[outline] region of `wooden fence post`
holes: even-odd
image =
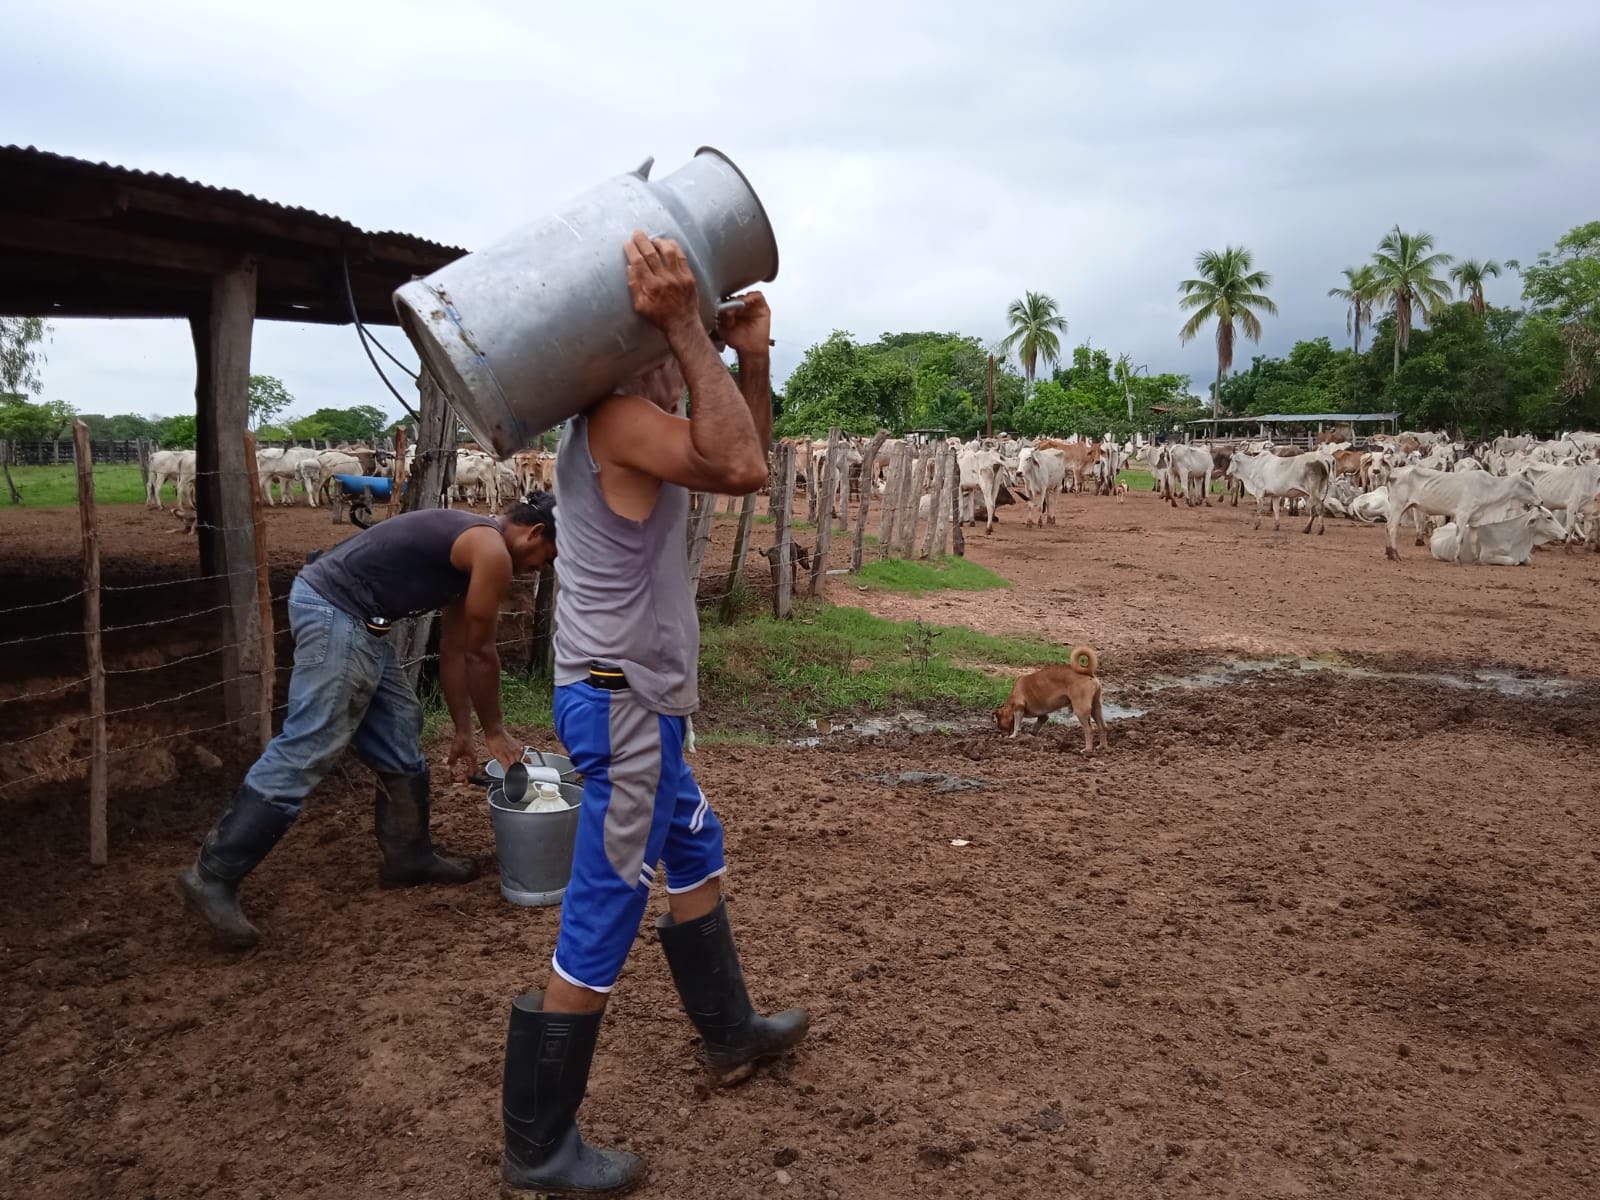
[[[3,474],[9,492],[10,504],[19,505],[23,503],[22,495],[15,485],[9,473],[9,465],[13,452],[13,444],[8,441],[0,441],[0,474]]]
[[[780,505],[776,515],[775,544],[770,553],[773,559],[774,589],[774,616],[781,619],[791,616],[793,575],[791,554],[792,538],[791,524],[794,500],[796,449],[792,444],[782,448],[776,482],[780,493]]]
[[[140,470],[142,483],[147,492],[149,484],[149,465],[150,447],[148,439],[141,437],[137,440],[136,447],[137,459]]]
[[[529,673],[547,677],[553,675],[553,637],[555,625],[555,606],[557,582],[554,565],[542,569],[538,576],[534,605],[529,662]]]
[[[816,455],[814,446],[808,446],[808,456],[804,466],[806,477],[806,487],[808,503],[807,510],[807,520],[815,525],[818,519],[822,472],[816,469]],[[826,466],[826,458],[824,458],[824,470]]]
[[[95,866],[105,866],[108,857],[107,820],[107,754],[105,676],[102,650],[100,604],[100,566],[92,459],[86,423],[74,421],[73,434],[83,552],[84,612],[90,708],[89,825],[90,861]]]
[[[949,525],[950,507],[948,501],[948,489],[960,487],[956,467],[947,445],[940,449],[938,472],[940,483],[940,489],[932,504],[930,544],[935,555],[943,556],[948,553],[947,541]]]
[[[417,379],[420,419],[417,431],[413,486],[402,496],[401,511],[408,512],[441,507],[441,499],[453,476],[456,459],[453,443],[455,416],[451,405],[428,371],[424,368]],[[421,660],[426,655],[435,619],[431,613],[397,622],[390,638],[395,644],[395,652],[413,688],[417,687],[421,672]]]
[[[822,502],[816,527],[816,540],[813,552],[808,594],[814,598],[818,593],[822,579],[826,572],[826,563],[831,542],[833,525],[833,509],[836,501],[840,476],[847,473],[847,460],[848,444],[843,440],[840,430],[834,428],[830,433],[823,475]]]
[[[910,558],[914,552],[921,496],[924,490],[924,479],[926,472],[926,456],[920,446],[913,451],[906,487],[904,488],[895,549],[900,558]]]
[[[699,495],[699,508],[691,520],[691,536],[688,549],[691,590],[697,597],[699,583],[715,517],[717,496],[713,493],[707,492]]]
[[[964,557],[964,535],[961,523],[961,491],[959,461],[959,452],[953,447],[949,447],[951,488],[949,497],[951,530],[951,551],[955,556]]]
[[[272,737],[272,714],[276,683],[274,627],[264,513],[259,482],[256,438],[253,432],[247,431],[243,434],[246,470],[250,485],[257,595],[260,630],[259,742],[263,752]]]
[[[850,568],[851,572],[859,572],[863,564],[865,530],[875,473],[875,459],[888,435],[887,429],[880,429],[873,437],[863,452],[860,494],[852,546]]]
[[[756,502],[756,493],[752,492],[745,496],[742,504],[728,580],[727,590],[720,609],[720,615],[724,621],[731,621],[735,615],[737,600],[747,555]]]
[[[390,479],[391,483],[389,500],[385,517],[393,517],[398,513],[406,476],[405,454],[406,450],[406,432],[403,425],[396,429],[394,440],[394,456],[391,460]]]
[[[880,501],[880,522],[878,559],[887,559],[891,553],[894,522],[898,509],[898,500],[906,468],[907,445],[902,442],[891,451],[890,462],[886,473],[885,488]]]
[[[922,559],[927,559],[934,553],[937,533],[940,525],[939,517],[943,510],[944,491],[948,472],[947,457],[939,450],[934,450],[934,479],[930,496],[930,509],[920,555]]]

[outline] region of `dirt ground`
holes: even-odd
[[[802,1050],[741,1089],[708,1095],[692,1062],[693,1039],[651,932],[657,896],[611,1006],[582,1120],[590,1139],[643,1152],[653,1166],[645,1197],[1299,1197],[1575,1197],[1600,1194],[1600,821],[1595,774],[1600,670],[1593,608],[1600,556],[1540,552],[1529,569],[1453,569],[1404,544],[1401,564],[1384,562],[1381,531],[1331,523],[1325,538],[1251,531],[1235,509],[1170,510],[1137,493],[1125,502],[1069,497],[1056,527],[1026,531],[1012,508],[992,538],[969,532],[970,555],[1014,581],[1010,590],[907,599],[833,583],[835,598],[884,612],[1090,643],[1104,650],[1107,690],[1147,715],[1114,723],[1110,753],[1083,759],[1073,726],[1012,742],[980,729],[795,746],[703,746],[695,765],[729,832],[731,908],[757,1003],[808,1005],[815,1030]],[[113,778],[111,865],[87,867],[80,785],[9,793],[0,858],[0,1193],[34,1197],[488,1196],[497,1179],[499,1071],[510,997],[545,979],[558,913],[505,905],[492,872],[460,890],[379,891],[365,772],[337,771],[244,891],[266,940],[243,957],[215,952],[182,917],[170,884],[244,766],[225,746],[213,766],[175,739],[176,779]],[[73,525],[0,512],[6,594],[46,597],[48,551]],[[1154,684],[1242,656],[1311,655],[1411,676],[1275,668],[1205,688]],[[440,843],[490,859],[494,848],[480,793],[444,784],[434,818]],[[158,570],[166,547],[128,511],[119,571]],[[284,579],[326,516],[273,514]],[[38,687],[47,663],[5,664],[8,686]],[[1512,692],[1449,685],[1493,665]]]

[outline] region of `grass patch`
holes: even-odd
[[[60,507],[76,507],[78,503],[76,469],[72,463],[49,466],[10,466],[9,471],[13,481],[23,497],[23,506],[31,508]],[[137,464],[96,464],[93,471],[97,504],[132,504],[145,502],[144,483]],[[175,488],[169,483],[163,492],[175,497]],[[0,495],[9,498],[0,479]]]
[[[791,531],[809,531],[815,528],[814,524],[803,519],[792,519],[790,525]],[[758,515],[753,518],[755,523],[771,525],[775,523],[775,517],[770,515]]]
[[[976,591],[1009,587],[1009,582],[988,568],[962,557],[945,556],[922,560],[888,559],[864,564],[855,580],[872,588],[919,595],[938,590]]]
[[[1118,477],[1122,482],[1126,483],[1131,491],[1149,491],[1153,484],[1153,476],[1149,471],[1130,469],[1119,472]]]
[[[1011,686],[1009,673],[1063,660],[1064,648],[1038,638],[988,635],[969,628],[889,621],[855,608],[800,603],[794,619],[781,622],[767,615],[722,624],[706,621],[701,632],[700,687],[704,715],[695,717],[699,745],[761,745],[796,731],[815,719],[893,713],[916,709],[936,716],[987,710],[1003,701]],[[518,737],[540,738],[553,727],[550,681],[505,673],[500,689],[506,726]],[[424,740],[430,742],[448,738],[451,723],[440,696],[425,697]]]
[[[981,666],[1031,667],[1061,659],[1061,648],[1037,639],[988,635],[960,626],[931,626],[885,620],[856,608],[819,606],[797,609],[797,619],[781,622],[768,616],[703,631],[700,686],[709,730],[732,731],[791,729],[817,717],[869,712],[892,713],[912,707],[937,713],[997,705],[1009,691],[1010,681]]]

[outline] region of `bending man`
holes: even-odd
[[[248,772],[234,799],[204,840],[196,860],[178,879],[183,900],[232,948],[253,946],[259,935],[239,906],[238,885],[267,855],[296,819],[304,799],[351,744],[377,777],[375,824],[382,861],[378,880],[385,887],[468,882],[478,874],[473,860],[436,854],[429,833],[429,770],[419,744],[423,711],[386,637],[393,620],[441,608],[440,681],[455,727],[450,763],[474,758],[471,714],[476,709],[490,754],[507,766],[521,756],[521,748],[503,729],[499,700],[500,669],[495,637],[499,607],[512,575],[538,569],[556,557],[554,498],[541,492],[497,518],[448,509],[416,511],[391,518],[346,540],[299,572],[287,603],[296,651],[283,728]]]

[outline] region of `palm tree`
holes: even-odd
[[[1500,277],[1502,267],[1499,263],[1491,259],[1481,263],[1470,258],[1451,268],[1448,276],[1457,283],[1460,295],[1469,299],[1470,308],[1474,315],[1483,316],[1486,308],[1483,292],[1485,280],[1489,277]]]
[[[1364,325],[1370,329],[1373,319],[1373,306],[1379,295],[1374,267],[1369,264],[1356,268],[1347,267],[1342,270],[1347,281],[1345,287],[1330,288],[1327,295],[1347,301],[1347,333],[1353,333],[1353,350],[1359,355],[1361,334]]]
[[[1066,334],[1068,327],[1068,320],[1059,314],[1057,301],[1047,295],[1028,291],[1023,298],[1012,302],[1007,311],[1011,332],[998,344],[1003,355],[1015,348],[1023,366],[1027,383],[1027,391],[1031,394],[1038,362],[1042,358],[1047,366],[1054,366],[1060,359],[1060,342],[1058,334]]]
[[[1218,370],[1213,401],[1214,407],[1220,400],[1220,386],[1224,373],[1232,366],[1236,322],[1253,341],[1260,342],[1262,326],[1255,307],[1270,315],[1277,315],[1277,306],[1263,291],[1272,284],[1268,273],[1252,270],[1253,256],[1247,248],[1228,246],[1221,252],[1207,250],[1198,254],[1195,263],[1200,277],[1182,281],[1179,286],[1182,296],[1180,307],[1195,313],[1180,331],[1180,343],[1186,343],[1194,338],[1205,323],[1214,318],[1217,322],[1216,338]]]
[[[1414,309],[1419,309],[1425,317],[1437,313],[1449,298],[1449,286],[1435,274],[1452,262],[1452,255],[1430,252],[1434,245],[1433,235],[1426,233],[1406,234],[1397,225],[1382,240],[1373,257],[1379,301],[1388,304],[1394,311],[1397,323],[1392,372],[1397,373],[1401,352],[1409,346]]]

